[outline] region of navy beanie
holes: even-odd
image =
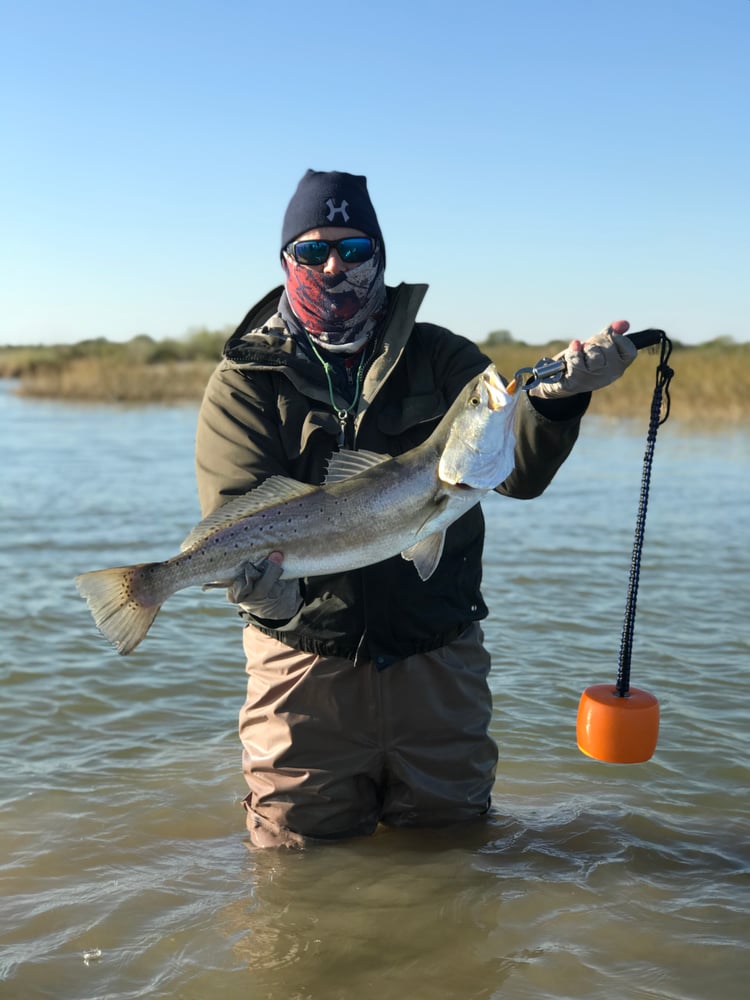
[[[301,234],[309,230],[333,226],[357,229],[377,239],[384,255],[383,239],[377,217],[369,196],[366,177],[337,171],[323,172],[309,169],[301,179],[285,213],[282,229],[282,251]]]

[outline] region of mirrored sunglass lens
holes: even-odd
[[[338,243],[337,249],[342,261],[348,263],[360,263],[370,259],[374,251],[372,239],[364,237],[354,237],[342,239]]]
[[[296,260],[301,263],[311,266],[319,265],[325,262],[330,252],[330,246],[328,242],[324,241],[311,240],[298,242],[294,246],[294,255]]]

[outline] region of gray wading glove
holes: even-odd
[[[542,399],[553,400],[603,388],[620,378],[637,355],[637,348],[624,334],[630,325],[625,321],[616,321],[596,335],[584,342],[573,340],[569,347],[555,356],[554,360],[565,359],[567,371],[558,383],[542,383],[529,390],[529,394]]]
[[[302,603],[298,579],[281,580],[282,560],[268,558],[257,564],[246,563],[238,576],[227,589],[227,598],[230,603],[239,604],[242,608],[258,618],[288,621],[295,615]]]

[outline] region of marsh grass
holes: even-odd
[[[215,364],[211,362],[192,361],[178,361],[149,364],[136,363],[128,365],[116,362],[112,363],[99,358],[78,358],[58,367],[44,367],[20,377],[19,392],[23,396],[101,402],[157,403],[174,403],[200,400],[203,389]]]
[[[59,347],[0,348],[0,377],[19,379],[18,392],[25,396],[103,402],[160,403],[199,402],[207,381],[219,358],[226,333],[200,331],[189,340],[155,342],[141,336],[126,344],[114,344],[101,340]],[[750,421],[750,345],[719,340],[696,347],[675,346],[669,362],[675,374],[670,388],[671,416],[682,421],[695,421],[705,424],[742,424]],[[648,420],[659,358],[658,348],[643,350],[622,380],[593,395],[589,412],[606,417]],[[542,356],[553,356],[565,344],[529,345],[513,342],[480,345],[508,378],[520,368],[533,366]]]

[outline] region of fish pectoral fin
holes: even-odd
[[[434,573],[442,555],[445,537],[445,531],[440,531],[430,535],[401,552],[402,558],[413,562],[421,580],[425,581]]]
[[[204,540],[217,529],[229,525],[242,518],[277,504],[301,497],[319,488],[284,476],[271,476],[256,488],[242,495],[230,498],[220,507],[197,524],[181,544],[182,553]]]
[[[324,485],[330,485],[337,482],[341,482],[390,460],[391,456],[367,451],[353,451],[346,449],[333,453],[329,460]]]

